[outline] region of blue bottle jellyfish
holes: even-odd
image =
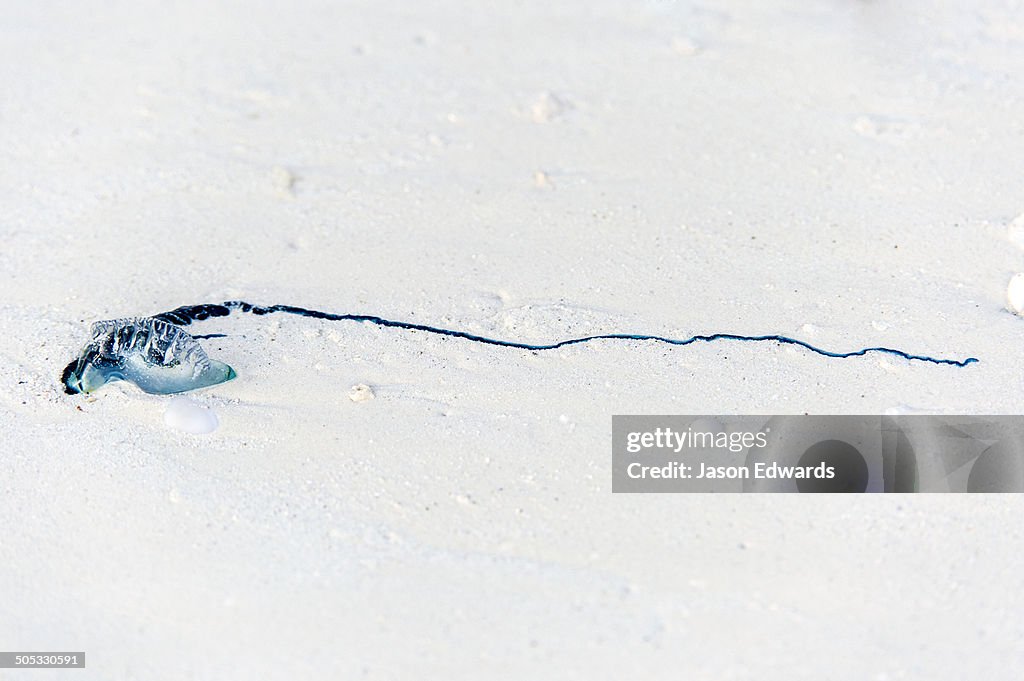
[[[65,368],[63,375],[64,390],[69,394],[93,392],[109,382],[124,380],[131,382],[147,393],[160,394],[172,394],[211,386],[236,378],[236,372],[226,364],[209,358],[197,340],[174,324],[152,317],[119,319],[94,323],[91,328],[92,336],[77,358]]]

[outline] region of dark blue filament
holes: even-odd
[[[385,327],[420,331],[440,335],[459,338],[489,345],[535,351],[551,350],[597,340],[623,340],[654,341],[677,346],[684,346],[699,342],[726,340],[757,342],[769,341],[802,347],[823,356],[833,358],[847,358],[861,356],[871,353],[880,353],[937,364],[964,367],[979,360],[973,357],[960,360],[911,354],[901,350],[884,347],[869,347],[848,352],[835,352],[819,348],[801,340],[775,334],[749,336],[727,333],[717,333],[706,335],[696,335],[686,339],[677,339],[645,334],[605,334],[569,339],[547,344],[533,344],[489,338],[461,331],[446,329],[408,322],[390,320],[371,315],[347,314],[335,314],[286,305],[259,306],[241,301],[228,301],[221,304],[204,304],[180,307],[154,316],[159,319],[183,326],[210,318],[228,316],[233,309],[257,315],[276,313],[285,313],[333,321],[346,321],[365,322]]]

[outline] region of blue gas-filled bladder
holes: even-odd
[[[92,336],[77,358],[65,368],[63,375],[64,390],[70,394],[90,393],[111,382],[123,380],[133,383],[147,393],[172,394],[211,386],[236,378],[236,372],[225,363],[210,359],[197,340],[176,325],[154,318],[127,318],[93,323],[91,328]]]

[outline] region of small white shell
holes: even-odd
[[[363,384],[359,384],[352,386],[348,394],[349,399],[353,402],[359,403],[374,399],[375,393],[369,385]]]

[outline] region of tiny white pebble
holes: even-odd
[[[282,195],[291,196],[294,192],[294,187],[296,180],[295,176],[287,169],[276,165],[271,172],[271,181],[275,190]]]
[[[210,409],[187,397],[181,396],[171,399],[164,413],[165,424],[170,427],[190,434],[208,434],[216,430],[219,424],[216,414]]]
[[[536,99],[530,108],[530,115],[534,122],[541,123],[549,123],[562,115],[572,108],[571,104],[566,100],[550,92],[546,92]]]
[[[1021,315],[1024,311],[1024,273],[1018,273],[1011,278],[1007,288],[1007,300],[1009,309],[1016,314]]]
[[[357,403],[375,399],[375,394],[371,387],[365,384],[358,384],[353,386],[352,387],[348,394],[350,400]]]

